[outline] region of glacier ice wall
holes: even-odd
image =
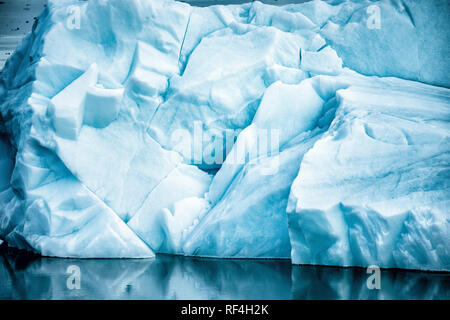
[[[224,6],[196,7],[170,0],[50,1],[30,32],[0,73],[0,236],[8,245],[49,256],[72,257],[151,257],[157,252],[216,257],[267,258],[291,258],[293,263],[351,266],[379,266],[431,270],[450,270],[449,179],[450,124],[449,27],[449,4],[442,1],[314,1],[275,7],[257,2]]]
[[[294,263],[357,266],[380,265],[378,266],[435,270],[446,269],[450,262],[449,242],[450,232],[448,216],[450,179],[449,170],[449,93],[447,89],[430,88],[418,83],[408,89],[399,79],[383,79],[370,85],[353,83],[350,87],[338,91],[336,97],[338,106],[335,117],[329,129],[305,154],[297,177],[292,185],[289,204],[287,208],[292,245],[292,258]]]

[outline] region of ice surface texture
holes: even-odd
[[[215,257],[267,258],[291,258],[294,264],[391,267],[450,271],[450,103],[449,20],[449,4],[445,1],[314,1],[277,7],[256,2],[228,6],[192,7],[184,3],[166,0],[100,1],[50,1],[30,33],[7,62],[0,76],[0,238],[11,246],[31,250],[48,256],[145,258],[158,252]]]

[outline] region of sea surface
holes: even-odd
[[[348,268],[313,266],[292,266],[289,260],[213,259],[163,255],[159,255],[152,259],[75,259],[45,258],[10,249],[3,249],[0,255],[0,300],[17,299],[49,300],[58,299],[184,299],[250,299],[254,300],[317,299],[365,299],[427,299],[450,299],[450,274],[382,269],[380,277],[380,289],[368,289],[367,282],[372,273],[363,268]]]

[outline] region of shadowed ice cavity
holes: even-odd
[[[7,252],[0,255],[0,299],[446,299],[450,298],[450,275],[443,273],[427,273],[391,270],[381,270],[381,290],[368,290],[366,283],[369,276],[363,268],[345,268],[302,266],[292,266],[288,260],[225,260],[190,258],[175,256],[159,255],[154,259],[92,259],[88,260],[47,258]],[[80,273],[80,289],[69,289],[68,284],[72,273],[67,273],[70,266],[78,266]]]

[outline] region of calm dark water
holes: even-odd
[[[138,260],[100,259],[81,260],[73,259],[43,258],[13,251],[0,254],[0,299],[256,299],[260,300],[269,299],[450,299],[450,275],[443,273],[429,273],[393,270],[381,270],[381,290],[368,290],[366,283],[368,276],[365,269],[303,266],[291,266],[290,262],[285,260],[228,260],[191,258],[161,255],[153,259]],[[69,289],[71,273],[67,273],[69,267],[75,265],[80,270],[80,289]]]

